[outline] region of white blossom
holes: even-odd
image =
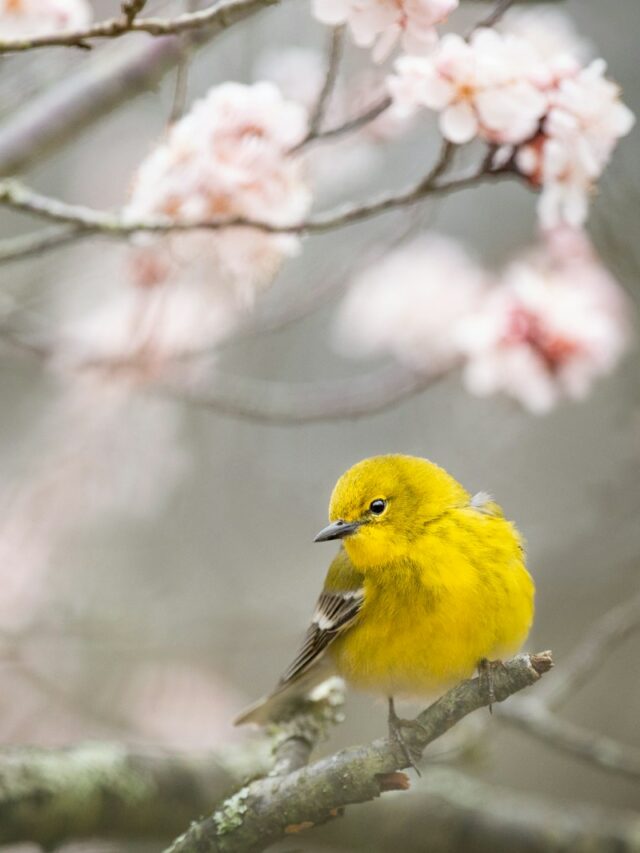
[[[409,112],[425,106],[440,113],[440,129],[443,136],[458,145],[480,137],[495,144],[523,142],[534,134],[547,109],[548,101],[539,84],[544,75],[539,58],[525,41],[484,28],[475,31],[468,41],[456,34],[446,34],[429,56],[423,57],[405,56],[396,61],[396,73],[388,82],[390,92],[399,109]]]
[[[336,331],[338,347],[347,354],[362,357],[389,353],[411,368],[427,372],[435,372],[451,366],[460,354],[451,330],[463,317],[477,308],[485,290],[485,274],[456,243],[437,235],[416,241],[391,253],[379,262],[362,271],[354,280],[339,310]]]
[[[35,36],[69,30],[81,29],[89,25],[92,17],[91,6],[86,0],[0,0],[0,36],[5,39]]]
[[[373,56],[376,61],[381,61],[389,55],[399,41],[406,52],[420,53],[431,48],[437,41],[436,26],[444,22],[457,7],[459,0],[313,0],[313,10],[316,18],[322,22],[332,26],[348,24],[355,44],[361,47],[373,47]]]
[[[550,105],[541,136],[517,153],[516,162],[521,171],[542,188],[539,206],[540,219],[544,227],[553,227],[563,222],[576,227],[584,223],[588,215],[589,198],[595,184],[604,170],[619,139],[629,133],[635,121],[633,114],[621,101],[619,86],[605,78],[606,64],[601,60],[596,60],[575,75],[562,79],[550,94]]]
[[[287,152],[306,134],[306,110],[299,104],[284,99],[274,84],[263,82],[251,86],[229,83],[216,87],[170,130],[166,139],[144,161],[137,172],[126,214],[131,221],[151,216],[164,215],[182,222],[242,218],[284,227],[304,219],[311,199],[300,160]],[[292,235],[269,234],[264,230],[232,226],[218,231],[174,233],[166,237],[142,239],[129,267],[133,281],[143,288],[166,284],[180,285],[181,293],[170,295],[180,315],[208,314],[212,339],[232,327],[240,312],[251,305],[257,291],[272,281],[285,255],[296,253],[300,241]]]
[[[547,244],[534,253],[517,259],[506,269],[498,283],[488,294],[480,310],[463,320],[456,331],[456,338],[467,358],[464,374],[466,386],[473,393],[484,396],[504,391],[535,413],[546,413],[564,397],[578,399],[586,396],[595,379],[611,372],[629,345],[628,305],[621,289],[595,256],[585,236],[579,232],[563,230],[547,236]]]

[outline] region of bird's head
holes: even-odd
[[[416,540],[425,533],[426,525],[450,509],[468,503],[469,495],[463,487],[443,469],[426,459],[403,455],[385,455],[363,460],[345,472],[337,482],[330,500],[329,515],[330,524],[317,535],[315,541],[341,539],[353,564],[363,571],[396,560],[410,557]]]

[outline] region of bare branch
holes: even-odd
[[[309,121],[309,130],[306,138],[300,143],[300,147],[318,135],[322,125],[338,76],[344,41],[344,26],[334,27],[331,32],[329,44],[327,65],[325,78],[316,103],[311,113]]]
[[[456,770],[435,765],[430,760],[428,768],[415,794],[382,799],[359,820],[352,819],[340,827],[339,841],[343,852],[375,848],[376,853],[481,853],[612,853],[638,853],[640,849],[640,817],[599,808],[593,803],[578,804],[487,783]],[[362,838],[374,840],[367,848]]]
[[[280,0],[219,0],[200,11],[184,13],[173,18],[138,18],[137,16],[146,3],[134,0],[123,4],[123,15],[105,20],[83,29],[20,38],[0,40],[0,53],[21,52],[45,47],[60,46],[86,46],[91,39],[113,39],[132,32],[140,32],[155,36],[175,35],[189,31],[212,27],[219,29],[227,28],[239,19],[264,7],[278,3]]]
[[[120,238],[143,232],[161,234],[199,230],[218,230],[231,227],[255,228],[270,233],[292,233],[303,235],[324,233],[383,214],[396,209],[417,204],[429,197],[442,196],[491,180],[513,176],[509,170],[493,170],[485,160],[468,174],[441,179],[453,156],[454,146],[450,143],[444,143],[440,157],[428,174],[415,184],[398,192],[386,193],[371,201],[342,207],[312,216],[301,222],[287,226],[276,226],[269,223],[241,218],[223,220],[177,221],[162,217],[143,220],[130,220],[117,213],[109,213],[78,205],[72,205],[38,193],[13,181],[0,182],[0,203],[22,212],[50,221],[74,226],[75,233],[61,232],[60,239],[67,242],[80,235],[98,234]],[[0,261],[5,253],[13,260],[17,255],[11,242],[8,246],[0,244]],[[38,252],[55,246],[55,240],[49,236],[42,247],[34,237]]]
[[[611,609],[590,626],[585,636],[563,663],[562,671],[542,687],[539,698],[549,708],[554,709],[560,706],[581,687],[598,668],[607,655],[633,632],[640,629],[640,592],[628,600]]]
[[[502,18],[511,7],[515,4],[516,0],[498,0],[492,12],[484,18],[474,25],[474,29],[485,28],[492,27],[499,23]]]
[[[337,138],[359,130],[369,124],[390,107],[392,102],[390,96],[385,96],[360,114],[352,118],[337,126],[317,132],[314,136],[310,136],[292,150],[294,151],[301,147]]]
[[[281,778],[260,780],[242,789],[220,806],[213,815],[193,824],[170,848],[171,853],[216,853],[223,850],[227,853],[258,851],[286,835],[290,827],[305,828],[327,821],[347,805],[364,802],[377,798],[385,788],[384,778],[407,765],[407,760],[399,746],[385,738],[363,746],[351,748]],[[477,678],[461,682],[417,717],[418,727],[407,731],[409,747],[419,756],[428,744],[443,734],[469,713],[487,705],[488,697]],[[512,694],[535,683],[552,665],[551,653],[545,652],[539,655],[521,655],[507,662],[503,670],[496,673],[495,688],[498,701],[503,701]]]
[[[437,382],[445,373],[420,374],[395,365],[374,372],[341,380],[292,384],[216,374],[210,388],[206,390],[198,388],[191,390],[181,382],[150,387],[185,403],[214,411],[219,414],[241,419],[273,424],[290,425],[358,418],[381,412],[423,391]]]
[[[628,776],[636,780],[640,780],[640,750],[620,743],[611,738],[592,731],[560,718],[547,709],[541,700],[520,700],[497,710],[499,717],[549,746],[556,747],[605,770]]]
[[[64,247],[70,243],[78,241],[83,238],[91,236],[91,233],[73,226],[55,226],[0,241],[0,264],[34,257],[51,250]]]
[[[177,832],[197,814],[207,812],[213,803],[225,796],[240,783],[243,775],[243,762],[239,759],[237,771],[227,765],[221,756],[207,755],[197,758],[133,752],[120,745],[94,744],[65,750],[50,750],[26,747],[6,748],[0,752],[0,807],[3,817],[0,827],[0,843],[7,844],[29,840],[52,850],[63,840],[87,837],[165,838]],[[252,761],[254,772],[262,766],[265,773],[270,765],[253,751]]]
[[[151,44],[143,45],[136,43],[114,46],[114,50],[106,51],[43,94],[33,99],[0,126],[0,175],[9,175],[25,169],[70,140],[75,139],[80,131],[123,102],[154,86],[183,57],[184,37],[155,38]],[[266,7],[266,3],[255,2],[235,5],[213,24],[187,33],[188,43],[192,48],[206,43],[231,26],[255,14]]]

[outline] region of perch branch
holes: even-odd
[[[365,802],[377,798],[385,787],[384,778],[407,766],[407,760],[398,745],[385,738],[363,746],[350,748],[283,777],[261,779],[243,788],[224,803],[211,816],[195,823],[170,846],[170,853],[209,853],[241,851],[248,853],[261,850],[283,837],[292,829],[308,828],[336,816],[347,805]],[[443,734],[468,714],[488,704],[489,698],[476,678],[460,683],[418,716],[419,728],[408,730],[407,742],[416,755],[422,754],[427,745]],[[494,687],[498,701],[503,701],[514,693],[535,683],[552,665],[551,653],[546,652],[536,655],[521,655],[507,662],[503,670],[496,674]]]

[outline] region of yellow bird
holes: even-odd
[[[518,651],[527,636],[534,613],[534,584],[525,566],[525,556],[519,532],[489,495],[482,492],[473,496],[442,468],[425,459],[404,455],[388,455],[364,459],[340,477],[330,499],[329,523],[314,541],[342,540],[341,548],[331,565],[302,646],[271,695],[245,710],[235,724],[276,720],[295,694],[303,693],[328,676],[327,663],[353,686],[388,697],[390,731],[401,739],[399,718],[395,714],[393,697],[433,696],[480,669],[488,674],[491,698],[491,662]]]

